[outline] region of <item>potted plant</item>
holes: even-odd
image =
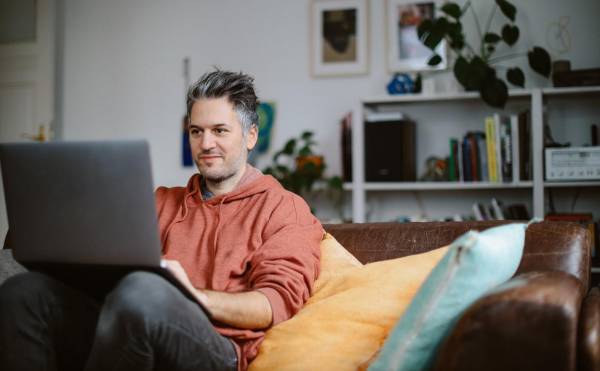
[[[325,184],[325,190],[327,195],[332,201],[337,210],[341,215],[342,193],[342,181],[339,176],[325,177],[324,172],[326,165],[323,156],[318,155],[313,152],[313,146],[317,144],[313,139],[313,133],[310,131],[305,131],[297,138],[292,138],[287,141],[283,148],[275,153],[272,158],[273,164],[262,171],[275,177],[281,183],[283,187],[301,196],[306,197],[311,195],[316,182],[321,181]]]
[[[505,0],[496,0],[483,30],[473,8],[472,2],[468,0],[461,8],[456,2],[446,2],[441,8],[442,16],[424,21],[418,26],[418,36],[424,44],[433,51],[442,40],[446,41],[456,57],[453,69],[454,75],[460,84],[467,90],[478,91],[483,101],[494,107],[503,108],[508,98],[508,90],[507,85],[497,72],[500,67],[496,63],[522,56],[527,55],[529,64],[534,71],[548,78],[551,71],[551,57],[543,47],[535,46],[527,52],[498,56],[494,53],[502,42],[511,47],[518,41],[520,32],[518,26],[514,23],[517,11],[514,5]],[[480,41],[479,48],[474,48],[466,40],[461,19],[470,10],[473,16]],[[506,70],[505,78],[510,84],[521,87],[525,86],[525,75],[519,67],[515,66]],[[500,32],[492,32],[489,28],[498,8],[507,20]],[[443,58],[434,52],[428,63],[432,66],[439,64]]]

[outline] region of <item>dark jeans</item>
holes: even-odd
[[[198,305],[186,298],[173,286],[158,275],[145,272],[135,272],[124,277],[102,302],[41,273],[28,272],[9,278],[0,288],[0,368],[5,371],[20,370],[83,370],[94,371],[125,370],[129,371],[146,370],[237,370],[237,356],[231,341],[217,333],[204,313]]]

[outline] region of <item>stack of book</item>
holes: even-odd
[[[530,220],[530,215],[525,204],[512,204],[504,206],[502,202],[492,197],[490,204],[486,205],[478,202],[473,204],[472,208],[475,221],[476,220]]]
[[[448,161],[448,181],[455,181],[513,182],[531,180],[531,133],[529,112],[525,111],[517,115],[508,116],[496,114],[485,118],[484,131],[474,131],[466,133],[461,142],[456,138],[450,138],[449,142],[450,148],[450,155]]]

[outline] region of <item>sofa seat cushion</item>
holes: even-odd
[[[363,266],[331,236],[327,235],[321,245],[322,258],[320,275],[314,286],[313,294],[304,307],[291,319],[281,323],[268,330],[257,357],[250,365],[249,371],[272,370],[356,370],[371,358],[382,346],[392,327],[398,320],[429,273],[447,252],[447,246],[422,254],[368,264]]]
[[[449,333],[460,316],[469,306],[488,291],[511,278],[517,270],[523,253],[526,224],[508,224],[479,232],[470,231],[457,239],[451,244],[446,255],[433,270],[388,338],[378,358],[369,366],[369,371],[392,370],[396,371],[403,370],[411,371],[426,370],[430,368],[440,344]]]

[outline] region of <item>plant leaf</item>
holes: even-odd
[[[308,156],[312,155],[312,152],[309,146],[307,145],[299,149],[298,156],[304,157],[302,156]]]
[[[528,60],[530,65],[533,70],[542,75],[548,78],[550,76],[551,68],[551,59],[549,53],[545,49],[538,46],[535,46],[532,50],[528,52]]]
[[[338,176],[333,176],[327,180],[330,189],[341,191],[343,188],[343,183],[342,179]]]
[[[417,30],[418,39],[423,41],[424,37],[430,33],[433,25],[433,22],[429,19],[425,19],[427,20],[424,20],[418,25]]]
[[[467,90],[468,78],[468,74],[469,64],[467,60],[463,57],[459,56],[456,61],[454,65],[454,70],[453,68],[454,75],[459,83]]]
[[[282,165],[278,165],[277,164],[276,169],[282,176],[285,176],[290,173],[290,169],[286,166]]]
[[[506,0],[496,0],[496,3],[499,7],[503,14],[513,22],[515,21],[516,11],[516,7]]]
[[[481,88],[479,90],[481,98],[489,105],[496,108],[504,108],[505,105],[508,98],[508,89],[505,83],[501,80],[495,77],[491,78],[485,79],[482,84]]]
[[[478,56],[474,56],[471,60],[468,67],[467,72],[467,83],[466,90],[481,90],[482,87],[485,81],[495,78],[495,70],[488,65],[483,59]]]
[[[524,88],[525,81],[525,77],[523,72],[520,68],[516,67],[508,69],[506,76],[507,80],[512,84],[519,87]]]
[[[435,66],[439,64],[442,60],[441,56],[437,55],[439,54],[435,54],[429,59],[428,64],[430,66]]]
[[[304,140],[309,140],[313,135],[314,134],[310,131],[306,131],[302,133],[301,138]]]
[[[462,32],[462,27],[461,23],[457,22],[452,22],[447,24],[447,34],[450,39],[450,46],[454,49],[460,51],[464,46],[464,36]]]
[[[429,34],[424,34],[424,39],[422,40],[424,44],[432,50],[434,50],[444,37],[447,32],[447,28],[449,23],[446,18],[441,17],[435,20],[430,30]]]
[[[459,19],[461,16],[461,10],[459,5],[453,2],[448,2],[441,7],[441,11],[447,14],[455,19]]]
[[[489,43],[496,43],[503,39],[497,34],[495,33],[486,33],[484,37],[484,42]]]
[[[294,139],[290,139],[285,145],[283,150],[281,151],[282,153],[287,155],[291,155],[294,153],[296,145],[296,140]]]
[[[505,24],[502,30],[502,38],[507,44],[511,46],[515,44],[519,37],[519,29],[516,25]]]

